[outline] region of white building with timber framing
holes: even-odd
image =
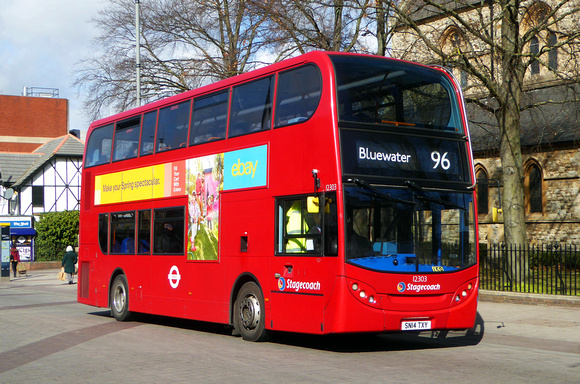
[[[48,141],[30,153],[0,152],[0,195],[4,196],[5,191],[11,187],[15,192],[9,200],[0,199],[0,223],[7,222],[11,224],[11,239],[19,248],[24,259],[33,260],[34,256],[33,249],[35,232],[34,227],[35,216],[44,213],[80,209],[81,173],[84,148],[84,143],[73,135],[69,134]]]

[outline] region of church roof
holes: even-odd
[[[520,117],[520,137],[522,147],[532,147],[569,144],[576,145],[580,144],[580,101],[574,101],[574,93],[578,91],[562,85],[528,91],[524,94],[522,105],[531,106],[522,111]],[[473,148],[474,152],[481,152],[498,151],[500,146],[500,135],[497,122],[493,114],[472,104],[467,104],[467,111]]]
[[[411,1],[407,0],[402,3],[403,9],[406,9],[408,14],[412,20],[419,24],[429,22],[430,19],[442,17],[444,13],[441,9],[448,11],[446,12],[452,11],[459,12],[464,10],[468,10],[481,7],[485,4],[479,0],[434,0],[430,2],[435,5],[428,4],[421,0],[415,0]]]

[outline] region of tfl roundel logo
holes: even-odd
[[[280,277],[278,280],[278,287],[280,291],[284,291],[285,287],[286,287],[286,283],[284,277]]]
[[[406,287],[405,283],[403,282],[399,282],[397,286],[397,291],[401,293],[405,291]]]

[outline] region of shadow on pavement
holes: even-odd
[[[478,344],[482,340],[484,332],[484,321],[478,312],[475,325],[472,329],[457,331],[434,331],[412,332],[401,332],[385,334],[354,334],[321,336],[313,335],[278,333],[273,334],[271,342],[309,348],[345,353],[411,350],[437,348],[473,346]]]
[[[178,328],[189,329],[193,331],[220,334],[231,335],[232,331],[228,325],[198,321],[187,319],[169,317],[149,314],[137,313],[132,313],[129,322],[138,322],[146,324],[150,324]],[[112,318],[111,311],[108,309],[98,311],[89,313],[89,315]]]
[[[440,331],[402,332],[383,334],[357,334],[335,335],[315,335],[280,332],[271,332],[270,339],[271,343],[290,345],[298,347],[345,353],[362,352],[393,351],[472,346],[478,344],[484,336],[484,321],[478,311],[475,324],[472,329],[457,331]],[[231,328],[227,325],[176,318],[145,314],[134,314],[131,320],[144,323],[187,329],[194,331],[224,335],[231,335]],[[111,317],[110,310],[89,313],[96,316]]]

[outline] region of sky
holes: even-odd
[[[84,97],[72,85],[74,80],[73,70],[80,60],[90,55],[93,40],[99,32],[91,21],[106,4],[106,0],[0,0],[0,94],[21,96],[25,87],[59,88],[59,97],[69,99],[69,129],[78,129],[86,131],[90,122],[83,113],[82,108]]]

